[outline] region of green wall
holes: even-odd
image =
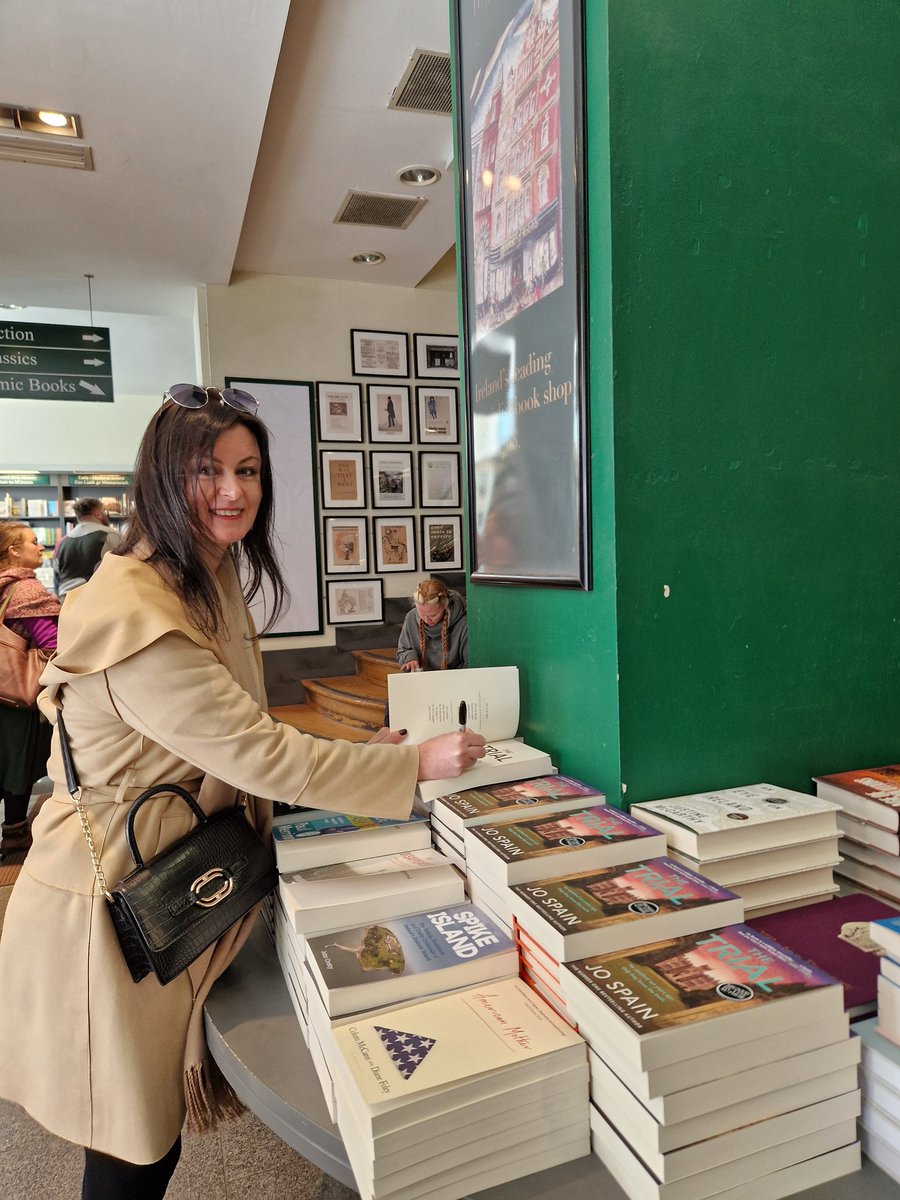
[[[589,594],[471,585],[468,598],[474,663],[518,662],[523,676],[523,734],[552,751],[559,766],[632,801],[763,780],[808,790],[810,774],[900,759],[900,269],[900,5],[846,0],[587,0],[586,42],[594,590]]]

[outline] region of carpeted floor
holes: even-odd
[[[167,1192],[167,1200],[244,1200],[248,1196],[261,1200],[358,1200],[357,1194],[325,1174],[285,1144],[250,1112],[212,1134],[202,1136],[186,1135],[181,1160]],[[82,1160],[80,1149],[46,1132],[18,1107],[0,1100],[0,1196],[5,1200],[76,1200],[80,1195]],[[0,886],[0,937],[7,903],[12,890],[11,886]],[[5,1036],[14,1036],[14,1030],[5,1030]]]

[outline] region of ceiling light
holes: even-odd
[[[43,123],[50,126],[58,128],[67,125],[68,119],[66,115],[58,112],[46,111],[38,111],[38,119]]]
[[[42,135],[51,138],[61,137],[78,138],[82,137],[80,115],[63,112],[48,108],[37,108],[12,104],[0,103],[0,126],[16,129],[25,133]]]
[[[441,176],[440,171],[435,168],[424,165],[412,165],[398,172],[398,178],[404,183],[411,186],[422,187],[435,183]]]
[[[357,254],[352,257],[352,262],[360,264],[377,264],[385,261],[385,254],[377,252],[366,252]]]
[[[11,303],[0,303],[0,309],[11,311],[16,311],[24,309],[27,306]]]

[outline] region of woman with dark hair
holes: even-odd
[[[50,744],[50,727],[36,708],[26,709],[0,704],[0,797],[3,801],[3,821],[0,836],[0,858],[27,853],[32,841],[27,814],[33,784],[45,773]],[[49,655],[56,647],[59,601],[46,590],[35,575],[35,569],[42,564],[43,551],[33,529],[23,522],[0,521],[0,606],[6,603],[3,624]]]
[[[190,790],[208,814],[247,794],[247,815],[263,836],[270,830],[272,799],[344,812],[406,818],[418,779],[455,776],[485,754],[483,739],[466,731],[403,747],[400,735],[381,730],[370,745],[321,741],[272,720],[266,712],[258,639],[246,605],[267,578],[276,609],[285,591],[272,546],[272,476],[266,429],[256,415],[256,401],[245,392],[179,385],[170,389],[143,437],[134,478],[135,508],[124,545],[105,557],[89,582],[68,597],[61,616],[58,654],[44,673],[41,705],[52,721],[62,706],[93,840],[106,878],[116,882],[132,868],[123,830],[130,802],[151,784],[173,782]],[[51,1131],[86,1148],[83,1200],[105,1197],[162,1197],[179,1156],[181,1124],[204,1130],[240,1107],[207,1054],[201,1012],[210,988],[246,939],[253,917],[238,923],[165,988],[152,976],[132,982],[100,893],[80,821],[67,792],[56,738],[49,767],[56,789],[35,820],[33,848],[9,901],[0,948],[0,1021],[16,1035],[6,1039],[0,1062],[0,1095],[19,1103]],[[163,795],[142,808],[136,836],[148,858],[189,832],[191,813],[178,797]]]

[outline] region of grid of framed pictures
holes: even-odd
[[[360,381],[322,381],[316,384],[316,409],[319,446],[322,553],[326,576],[325,595],[328,624],[374,623],[383,620],[384,578],[392,574],[459,569],[463,568],[458,348],[458,336],[355,329],[351,331],[351,375],[371,377]]]

